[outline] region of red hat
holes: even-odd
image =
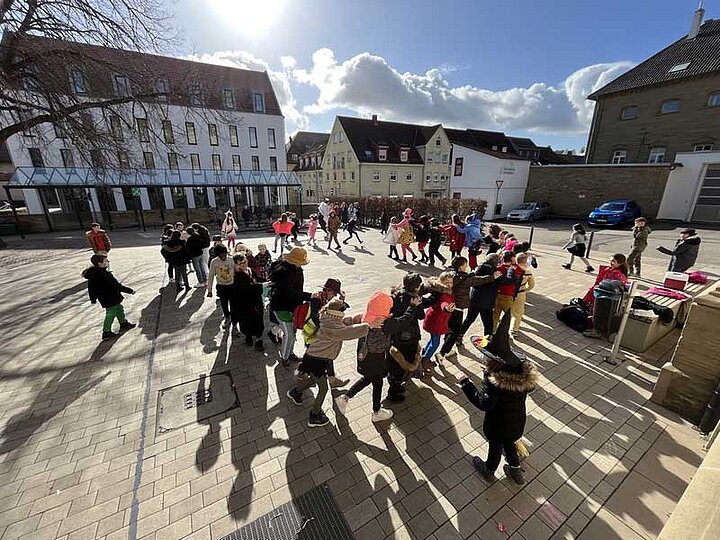
[[[389,294],[382,291],[377,291],[369,299],[366,310],[362,317],[362,321],[366,323],[372,323],[379,319],[385,320],[389,317],[393,304],[392,298]]]

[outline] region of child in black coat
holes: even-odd
[[[251,346],[255,345],[256,350],[263,351],[264,347],[262,337],[264,329],[263,314],[264,310],[263,299],[263,285],[257,282],[249,266],[249,259],[244,255],[238,254],[233,257],[234,267],[234,279],[232,284],[230,301],[231,309],[231,318],[234,332],[240,332],[245,335],[246,345]]]
[[[119,334],[112,332],[112,325],[116,317],[120,324],[120,331],[124,332],[137,326],[127,321],[122,304],[123,298],[121,293],[134,294],[134,290],[121,284],[108,270],[108,258],[106,254],[95,254],[90,259],[92,266],[83,271],[82,276],[88,280],[88,294],[92,304],[99,302],[106,311],[103,327],[102,340],[117,338]]]

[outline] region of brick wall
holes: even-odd
[[[604,166],[564,165],[531,166],[524,201],[546,201],[550,203],[552,215],[557,217],[586,218],[590,211],[604,201],[611,199],[633,199],[641,206],[643,214],[649,219],[655,219],[662,198],[671,168],[669,164],[662,165],[608,165]]]

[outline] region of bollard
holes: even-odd
[[[704,433],[710,433],[715,427],[720,419],[720,382],[716,387],[713,394],[710,399],[705,412],[698,426],[699,430]]]
[[[533,240],[534,234],[534,226],[532,226],[530,232],[528,243],[528,244],[531,249]]]
[[[588,258],[590,257],[590,253],[593,242],[594,236],[595,231],[591,231],[588,243],[585,254],[585,257]]]

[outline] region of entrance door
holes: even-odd
[[[692,220],[704,222],[720,222],[720,164],[712,164],[708,166],[694,211]]]

